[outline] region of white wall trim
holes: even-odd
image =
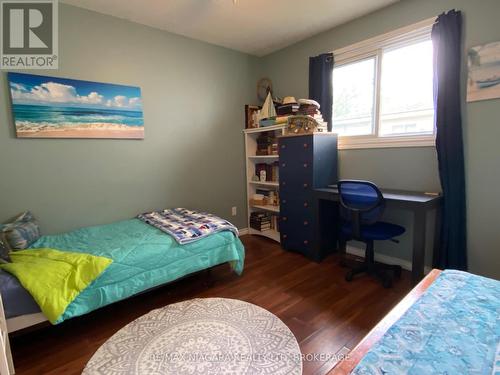
[[[376,261],[383,263],[398,265],[404,269],[410,271],[412,270],[412,263],[409,261],[403,259],[390,256],[378,253],[375,253],[374,257]],[[346,245],[346,252],[359,257],[364,258],[365,254],[365,250],[355,246],[351,245]],[[424,270],[425,275],[430,272],[432,268],[425,265]]]
[[[428,38],[431,33],[432,27],[435,22],[437,17],[432,17],[410,25],[394,30],[390,32],[373,37],[332,51],[335,57],[335,65],[341,65],[347,63],[353,59],[357,59],[365,55],[372,53],[374,50],[388,46],[396,46],[402,42],[405,43],[412,40],[420,40],[423,38]]]
[[[355,149],[387,148],[414,147],[435,147],[435,135],[431,135],[429,136],[413,136],[391,137],[377,137],[373,136],[369,137],[359,137],[339,136],[338,150]]]
[[[246,235],[249,234],[249,229],[247,228],[241,228],[243,229],[238,229],[239,235],[240,236]]]

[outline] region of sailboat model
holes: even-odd
[[[263,105],[261,111],[260,109],[259,122],[260,126],[270,126],[275,124],[275,120],[277,115],[274,105],[272,97],[270,92],[269,92]]]

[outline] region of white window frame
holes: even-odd
[[[373,111],[374,121],[374,134],[367,135],[339,136],[339,149],[354,149],[377,148],[404,147],[435,147],[436,132],[434,128],[433,134],[419,135],[386,136],[380,137],[378,133],[379,129],[381,63],[383,50],[396,48],[421,41],[429,40],[431,36],[432,25],[436,22],[434,17],[403,28],[333,51],[335,62],[334,68],[372,57],[376,57],[376,72],[374,92],[374,107]]]

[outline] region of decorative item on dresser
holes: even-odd
[[[330,252],[336,249],[337,235],[333,229],[321,232],[330,234],[327,236],[318,236],[320,223],[334,223],[339,210],[333,205],[321,207],[320,216],[325,219],[316,223],[317,211],[320,207],[316,207],[313,192],[315,188],[324,187],[338,182],[337,161],[337,135],[332,133],[315,133],[306,135],[285,135],[278,138],[279,156],[279,170],[280,182],[279,186],[280,204],[280,225],[281,244],[284,249],[298,251],[313,260],[320,261]]]

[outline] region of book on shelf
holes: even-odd
[[[278,215],[265,212],[252,212],[250,215],[250,227],[257,230],[261,231],[270,230],[278,230]]]
[[[263,133],[258,136],[256,141],[257,143],[256,155],[278,155],[277,143],[277,139],[274,131],[271,132]]]

